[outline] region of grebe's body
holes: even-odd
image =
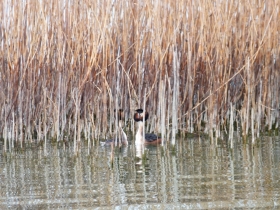
[[[134,115],[134,119],[137,123],[138,121],[138,131],[137,129],[135,144],[138,145],[144,145],[142,144],[151,145],[156,145],[161,143],[161,138],[156,135],[151,133],[147,133],[143,134],[144,121],[146,121],[147,120],[149,116],[148,112],[146,112],[144,113],[142,109],[137,109],[135,114]]]
[[[106,140],[105,144],[106,146],[115,145],[128,145],[127,136],[125,132],[123,130],[122,126],[122,122],[124,119],[124,114],[122,109],[119,109],[118,114],[117,112],[117,116],[118,126],[116,132],[116,136],[115,138]]]
[[[105,144],[106,146],[115,145],[128,145],[127,136],[123,130],[121,126],[119,126],[118,131],[117,137],[113,139],[110,139],[106,140]]]

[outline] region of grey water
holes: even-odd
[[[280,137],[263,137],[255,145],[245,144],[240,140],[236,140],[232,149],[228,140],[220,140],[214,143],[206,138],[178,139],[175,150],[159,147],[146,147],[146,158],[140,159],[135,157],[135,150],[133,142],[121,149],[101,146],[93,146],[89,148],[86,143],[82,145],[78,153],[74,153],[73,147],[62,144],[52,144],[44,146],[35,144],[20,150],[14,150],[10,152],[4,152],[2,143],[0,143],[0,209],[280,209]]]

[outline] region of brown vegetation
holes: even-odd
[[[196,1],[182,0],[176,1],[172,0],[114,1],[88,0],[77,1],[67,0],[15,1],[3,0],[0,4],[0,67],[0,128],[3,139],[19,141],[36,139],[45,141],[51,137],[60,140],[70,135],[79,143],[82,134],[88,139],[102,137],[111,132],[114,124],[114,109],[123,108],[126,112],[126,120],[132,117],[134,109],[145,106],[151,114],[151,119],[147,122],[150,129],[164,133],[171,128],[173,143],[178,130],[189,132],[200,130],[218,138],[222,128],[232,132],[234,122],[241,126],[243,136],[247,136],[249,131],[256,137],[266,125],[270,130],[275,122],[277,127],[279,122],[280,68],[279,60],[280,50],[280,29],[279,0],[266,1],[256,0],[251,1],[243,0],[200,0]],[[12,146],[14,141],[7,141]]]

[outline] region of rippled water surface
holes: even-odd
[[[36,146],[20,151],[4,153],[2,143],[0,143],[0,209],[92,209],[96,208],[103,209],[280,209],[280,142],[279,137],[265,137],[255,146],[238,142],[231,150],[226,140],[222,140],[212,145],[209,140],[204,138],[177,140],[176,151],[159,147],[147,147],[147,159],[135,159],[135,149],[132,143],[126,148],[113,150],[100,146],[88,148],[84,145],[76,156],[73,152],[72,146],[56,145],[48,145],[46,152],[42,146]]]

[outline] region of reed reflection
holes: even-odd
[[[168,149],[164,150],[159,147],[146,146],[146,158],[141,158],[141,165],[135,157],[135,144],[120,148],[114,148],[113,164],[109,164],[111,160],[111,147],[93,147],[88,155],[86,145],[81,145],[81,151],[76,156],[71,146],[68,149],[58,145],[48,145],[46,154],[42,146],[35,151],[31,149],[10,153],[4,156],[1,152],[0,165],[1,188],[0,197],[1,201],[0,208],[42,208],[46,209],[59,208],[88,208],[104,206],[109,207],[127,205],[134,207],[151,207],[162,204],[166,207],[170,204],[183,208],[243,208],[245,203],[253,208],[264,206],[268,208],[279,206],[280,194],[280,166],[279,162],[280,140],[276,138],[266,137],[256,148],[250,145],[236,146],[230,149],[230,144],[226,140],[218,141],[217,145],[212,145],[210,140],[203,138],[199,139],[179,140],[175,152]]]

